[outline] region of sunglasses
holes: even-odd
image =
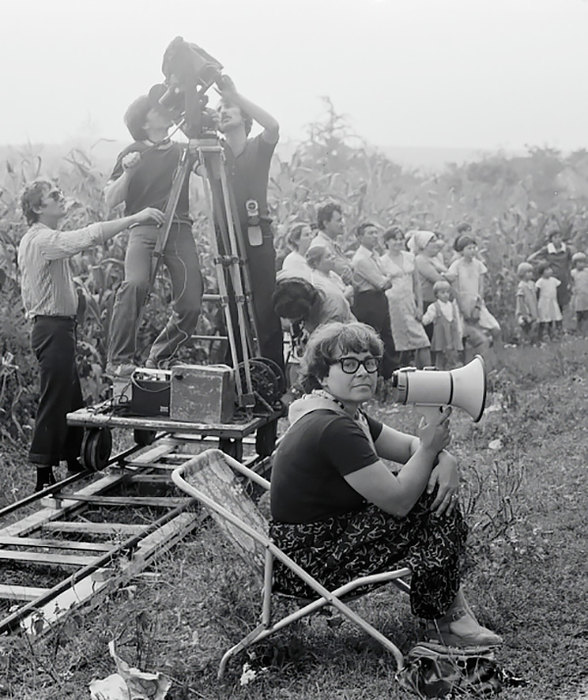
[[[47,196],[57,202],[62,200],[66,198],[63,192],[59,189],[53,189],[47,193]]]
[[[368,357],[362,360],[352,357],[342,357],[332,363],[333,364],[339,363],[343,372],[343,373],[352,375],[356,373],[362,364],[366,371],[371,374],[377,372],[380,362],[380,358],[374,357]]]

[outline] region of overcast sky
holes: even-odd
[[[161,57],[168,43],[177,35],[198,43],[221,62],[242,93],[257,102],[279,119],[284,139],[303,139],[306,125],[322,115],[321,95],[328,95],[357,133],[375,145],[521,149],[525,144],[549,145],[566,150],[585,147],[588,141],[588,2],[584,0],[165,0],[1,0],[0,51],[2,102],[0,110],[0,144],[62,141],[89,131],[95,137],[129,140],[121,117],[129,103],[161,78]]]

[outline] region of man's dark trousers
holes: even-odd
[[[79,458],[83,433],[83,428],[67,426],[66,414],[83,406],[82,394],[76,364],[76,320],[70,317],[52,316],[35,316],[31,339],[32,348],[40,365],[40,396],[28,460],[40,466],[49,466],[58,465],[60,460],[74,460]]]
[[[384,345],[384,354],[382,361],[381,373],[384,379],[389,379],[392,375],[393,371],[399,367],[399,355],[396,351],[391,331],[388,301],[384,291],[376,290],[356,292],[354,297],[353,312],[358,321],[365,323],[373,328],[379,333]]]

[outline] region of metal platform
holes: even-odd
[[[86,467],[101,470],[110,458],[112,443],[111,430],[115,428],[133,429],[136,444],[143,446],[151,444],[157,435],[166,434],[176,437],[186,437],[217,438],[219,447],[223,451],[240,460],[243,454],[243,439],[255,433],[256,451],[260,457],[268,457],[274,449],[277,433],[277,422],[285,413],[285,409],[235,420],[227,423],[201,423],[173,420],[165,416],[146,417],[110,411],[111,405],[108,401],[101,404],[81,409],[67,414],[67,424],[83,427],[85,431],[81,457]]]

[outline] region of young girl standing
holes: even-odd
[[[553,270],[551,266],[548,262],[543,262],[538,266],[539,278],[535,283],[538,293],[539,340],[542,340],[546,333],[553,338],[557,332],[561,329],[562,321],[562,314],[557,299],[557,290],[561,283],[560,280],[553,276]]]
[[[451,264],[446,275],[447,279],[451,281],[456,294],[456,299],[467,328],[471,329],[472,337],[480,336],[481,332],[488,333],[493,339],[496,349],[500,342],[501,329],[498,322],[487,308],[484,302],[484,277],[488,270],[484,263],[476,257],[477,241],[468,235],[461,235],[455,240],[454,248],[461,256]]]
[[[432,343],[431,348],[434,354],[434,364],[439,369],[452,369],[460,364],[459,355],[463,348],[462,338],[463,330],[458,308],[456,302],[452,298],[451,286],[447,281],[439,280],[433,286],[433,290],[437,299],[427,309],[422,319],[423,324],[433,323]]]
[[[516,293],[516,302],[515,313],[517,322],[521,330],[522,339],[524,343],[535,342],[537,334],[537,326],[539,315],[537,301],[537,290],[533,279],[534,273],[534,268],[529,262],[521,262],[517,269],[517,274],[519,281]]]
[[[588,278],[587,257],[585,253],[581,252],[577,252],[572,257],[573,268],[571,272],[572,281],[573,307],[575,311],[577,320],[577,331],[583,334],[588,334]]]

